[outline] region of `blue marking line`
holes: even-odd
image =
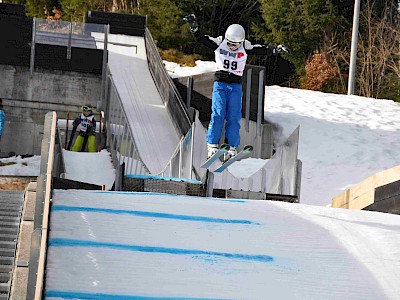
[[[187,221],[210,222],[214,223],[237,224],[246,224],[259,225],[259,223],[254,222],[247,220],[237,220],[216,218],[197,216],[182,215],[162,213],[141,211],[125,210],[106,209],[102,208],[83,207],[71,206],[57,205],[53,205],[51,209],[52,212],[57,211],[80,212],[108,213],[111,214],[124,214],[143,217],[157,218],[174,219]]]
[[[56,238],[51,238],[49,241],[49,247],[79,247],[102,248],[106,248],[118,250],[132,251],[139,252],[162,253],[172,254],[179,255],[204,255],[222,257],[230,259],[237,259],[242,260],[249,261],[272,262],[274,257],[267,255],[257,255],[234,253],[215,252],[213,251],[195,250],[174,248],[158,247],[148,246],[130,245],[113,243],[103,242],[99,242],[83,240],[72,239]]]
[[[218,298],[199,298],[177,297],[165,297],[143,296],[121,295],[113,294],[95,293],[77,292],[67,291],[47,290],[44,297],[50,297],[68,299],[80,299],[103,300],[146,300],[150,299],[159,300],[174,300],[172,299],[181,300],[223,300]]]
[[[157,176],[151,175],[133,174],[128,174],[124,176],[128,178],[145,179],[153,179],[169,181],[185,182],[197,184],[203,184],[203,182],[198,180],[189,179],[183,178],[171,177]]]

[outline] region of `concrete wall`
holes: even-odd
[[[4,132],[0,144],[0,156],[6,156],[11,152],[18,154],[32,154],[39,155],[43,131],[44,117],[47,112],[55,110],[60,118],[66,118],[66,113],[70,112],[70,119],[75,118],[80,114],[80,106],[84,104],[90,104],[94,107],[96,107],[101,95],[101,75],[51,70],[42,70],[36,69],[31,77],[29,68],[16,66],[4,65],[0,65],[0,75],[2,79],[2,83],[0,89],[0,96],[3,100],[4,109],[6,116],[6,120]]]

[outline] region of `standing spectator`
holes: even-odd
[[[0,97],[0,142],[4,131],[5,116],[3,104],[3,101]]]

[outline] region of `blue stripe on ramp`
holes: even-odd
[[[219,300],[216,298],[199,298],[177,297],[164,297],[144,296],[122,295],[113,294],[95,293],[78,292],[66,291],[50,290],[46,290],[45,297],[49,297],[67,299],[76,299],[111,300],[146,300],[150,299],[159,300],[174,300],[172,299],[181,300]]]
[[[153,212],[140,211],[128,210],[121,210],[100,208],[86,207],[71,206],[61,205],[55,205],[51,207],[52,212],[57,211],[80,212],[92,212],[99,213],[120,214],[124,214],[143,217],[157,218],[174,219],[187,221],[210,222],[216,223],[235,224],[246,224],[259,225],[259,223],[254,222],[247,220],[241,220],[216,218],[199,216],[182,215],[172,214]]]
[[[229,253],[189,249],[171,248],[163,247],[145,246],[133,245],[121,244],[105,242],[99,242],[83,240],[71,239],[57,238],[53,238],[49,240],[49,247],[79,247],[102,248],[106,248],[118,250],[155,253],[164,253],[178,255],[204,255],[222,257],[230,259],[237,259],[242,260],[249,261],[272,262],[274,257],[267,255],[258,255],[235,253]]]

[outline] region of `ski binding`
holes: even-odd
[[[224,163],[220,167],[213,171],[216,173],[220,173],[223,171],[232,164],[237,161],[241,159],[245,156],[253,151],[253,146],[251,145],[248,145],[244,146],[243,150],[238,153],[238,154],[234,156]]]
[[[225,153],[229,150],[230,147],[229,144],[222,144],[217,152],[209,158],[207,159],[203,165],[201,165],[201,168],[208,168],[219,158]]]

